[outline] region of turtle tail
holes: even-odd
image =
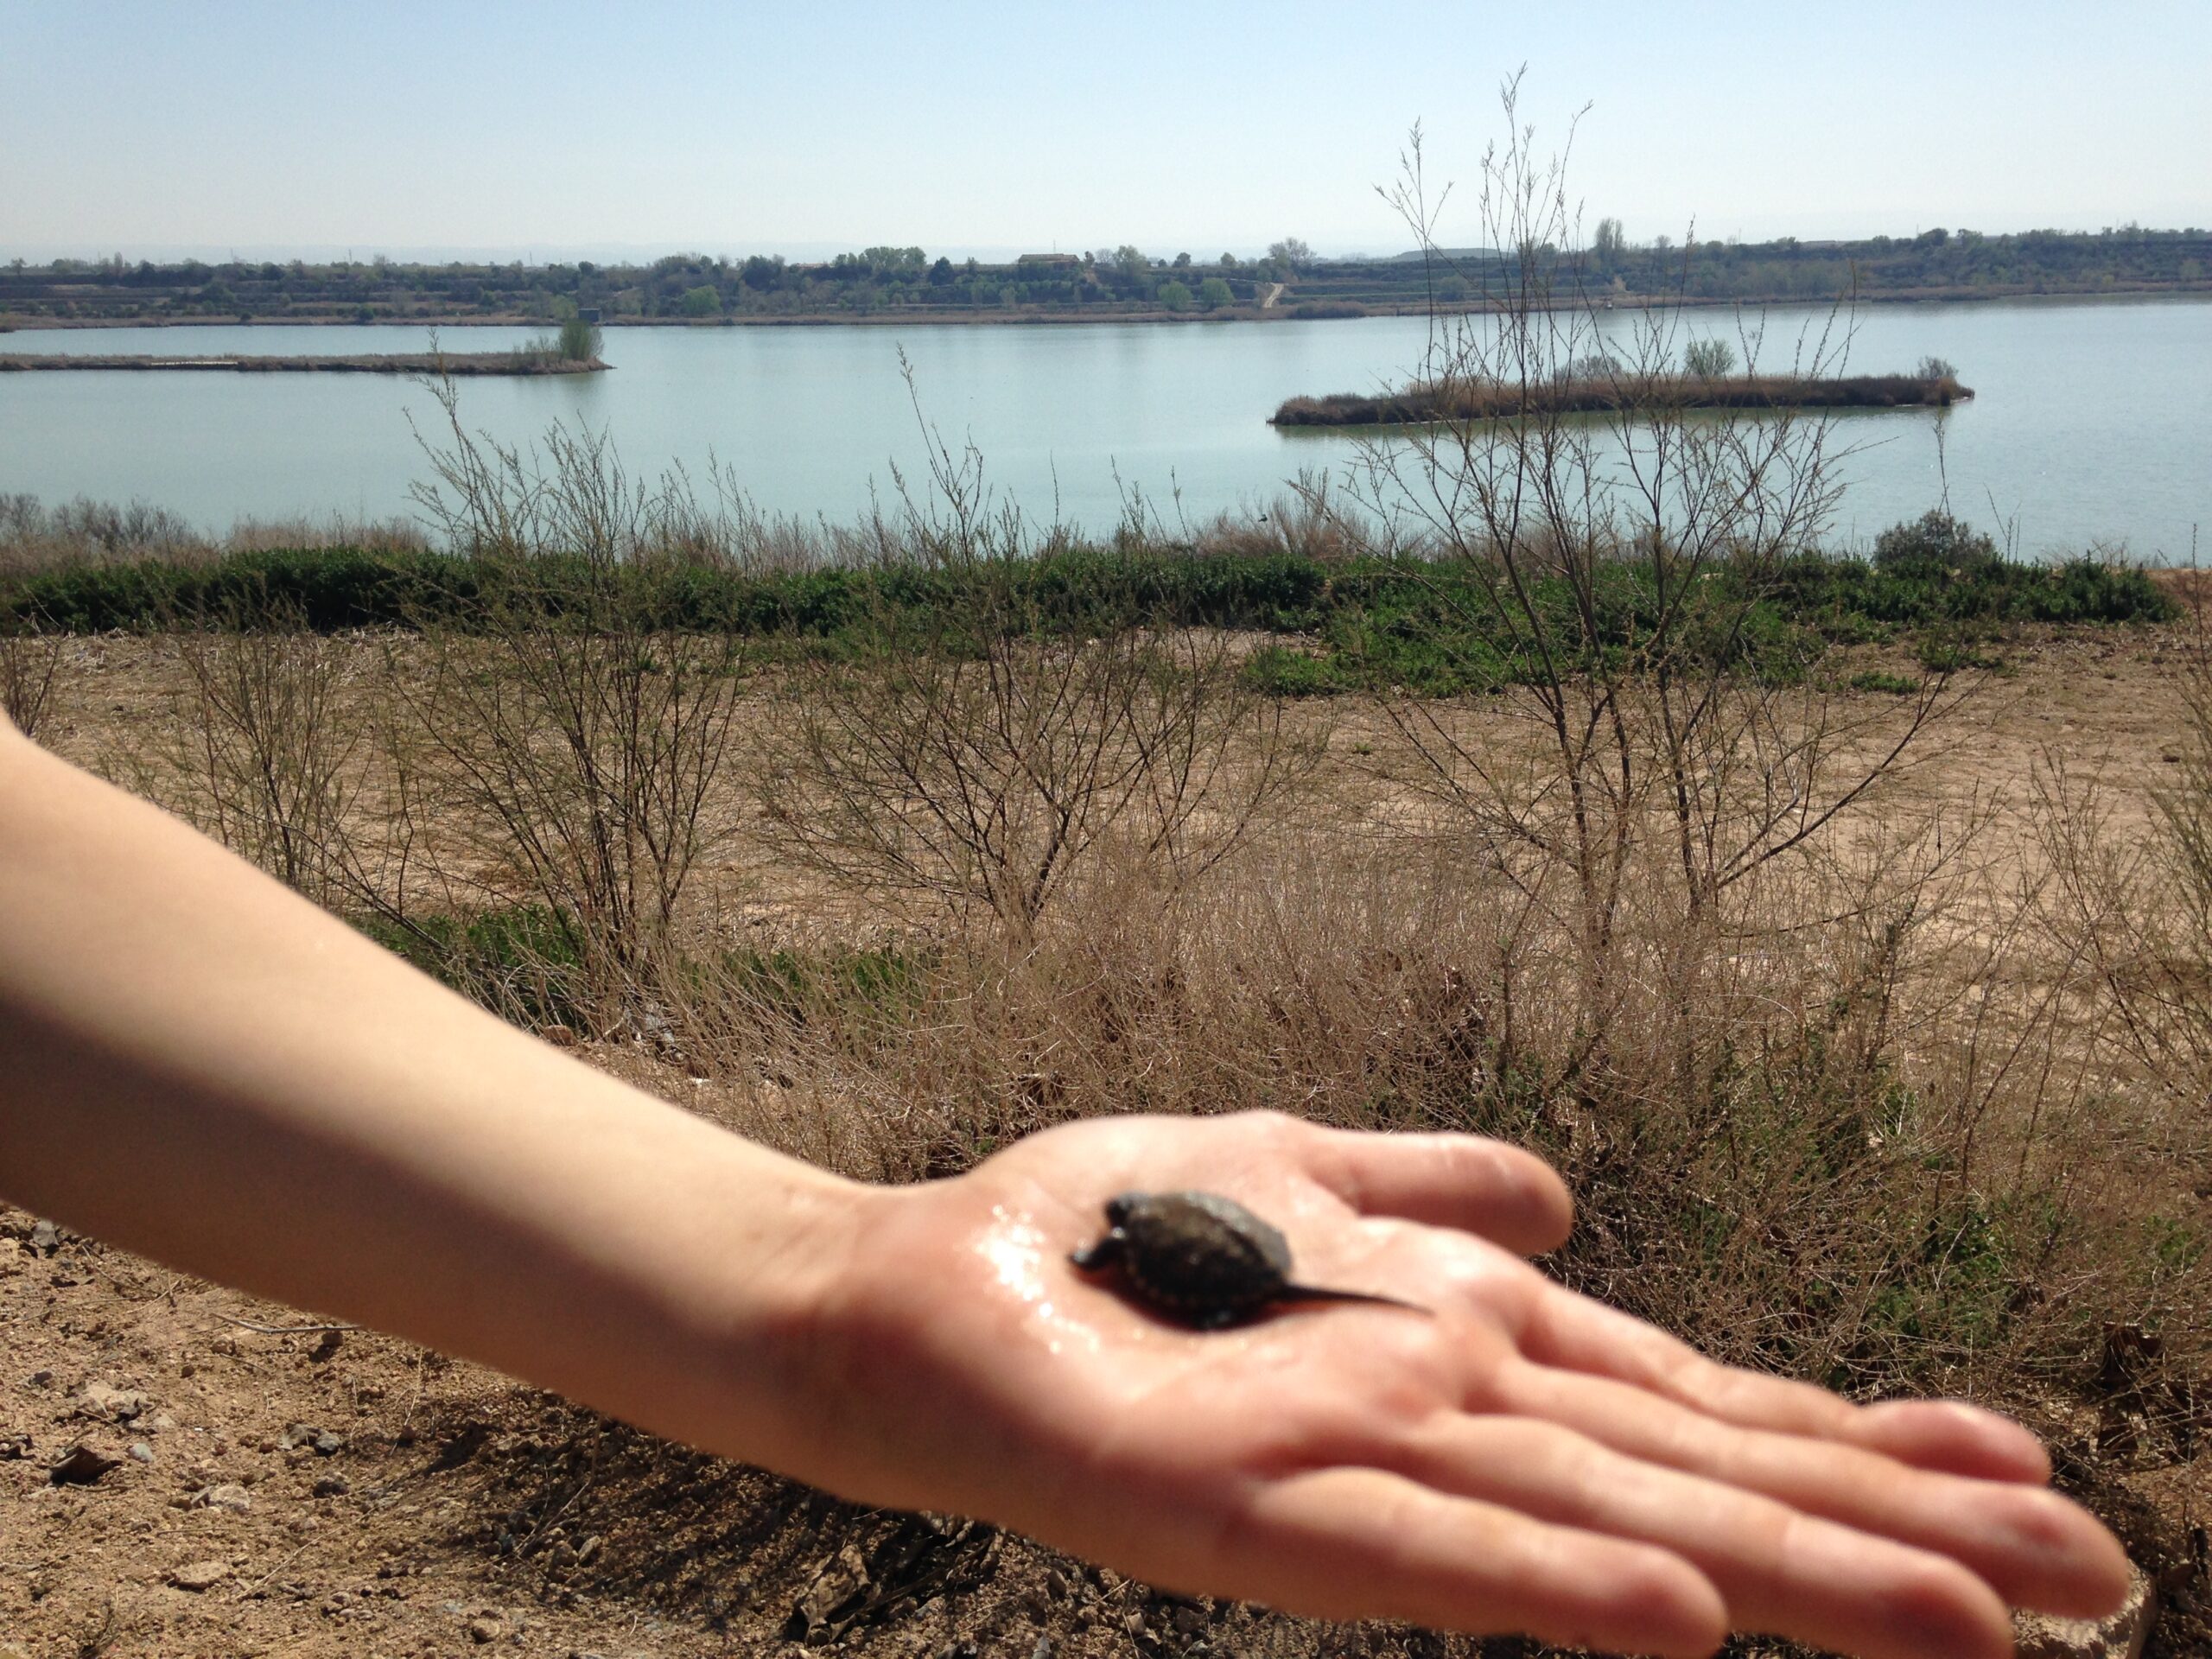
[[[1286,1284],[1274,1300],[1281,1302],[1308,1302],[1319,1301],[1368,1304],[1389,1306],[1433,1316],[1433,1309],[1395,1298],[1378,1294],[1328,1288],[1297,1284]]]

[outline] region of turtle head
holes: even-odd
[[[1117,1228],[1124,1225],[1133,1215],[1147,1203],[1151,1195],[1139,1192],[1127,1192],[1112,1196],[1104,1205],[1104,1213],[1109,1226]]]
[[[1077,1268],[1088,1270],[1103,1270],[1122,1263],[1128,1238],[1124,1228],[1128,1220],[1148,1202],[1149,1195],[1140,1192],[1124,1192],[1109,1198],[1103,1208],[1109,1229],[1096,1242],[1073,1253],[1070,1259]]]

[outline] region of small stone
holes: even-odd
[[[49,1370],[41,1369],[29,1375],[25,1380],[25,1386],[34,1389],[43,1389],[51,1386],[54,1381],[54,1373]]]
[[[136,1424],[143,1433],[160,1433],[177,1427],[176,1420],[166,1411],[157,1411],[137,1420]]]
[[[100,1381],[87,1382],[78,1394],[73,1405],[73,1414],[100,1421],[114,1423],[129,1422],[146,1410],[149,1402],[142,1393],[120,1389]]]
[[[167,1582],[180,1589],[196,1593],[203,1592],[229,1577],[231,1570],[229,1564],[222,1560],[208,1559],[188,1563],[173,1569],[167,1576]]]
[[[99,1479],[119,1464],[119,1459],[106,1456],[88,1446],[80,1444],[73,1447],[49,1468],[49,1481],[53,1485],[89,1484]]]
[[[144,1442],[133,1442],[128,1448],[128,1456],[140,1463],[150,1465],[155,1459],[151,1446]]]
[[[2025,1612],[2014,1616],[2018,1659],[2136,1659],[2143,1653],[2155,1614],[2155,1599],[2149,1580],[2139,1570],[2133,1573],[2128,1594],[2119,1611],[2101,1620],[2072,1620]]]
[[[317,1480],[313,1488],[313,1495],[317,1497],[331,1497],[346,1496],[350,1491],[350,1483],[344,1477],[327,1476]]]
[[[33,1448],[33,1439],[29,1433],[22,1432],[0,1433],[0,1460],[15,1460],[28,1458]]]
[[[344,1438],[333,1432],[326,1430],[315,1434],[310,1443],[313,1450],[318,1456],[329,1457],[342,1450],[346,1442]]]
[[[478,1644],[487,1644],[497,1640],[503,1632],[503,1627],[498,1619],[480,1617],[469,1621],[466,1628],[470,1639]]]
[[[244,1485],[235,1483],[223,1483],[206,1488],[194,1498],[194,1507],[218,1509],[238,1512],[249,1511],[252,1506],[251,1495]]]
[[[33,1249],[41,1255],[51,1255],[59,1248],[60,1230],[51,1220],[40,1219],[35,1225],[32,1230],[30,1241]]]

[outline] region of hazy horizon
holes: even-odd
[[[411,0],[328,13],[257,1],[188,12],[134,0],[92,8],[0,0],[10,49],[0,72],[0,258],[201,257],[561,259],[766,252],[807,259],[874,244],[916,245],[958,257],[1135,244],[1159,255],[1251,253],[1288,234],[1329,255],[1400,252],[1411,239],[1376,194],[1414,119],[1427,127],[1433,178],[1466,181],[1501,126],[1496,86],[1525,63],[1523,110],[1542,149],[1562,144],[1579,110],[1570,184],[1587,218],[1619,217],[1630,238],[1848,238],[1942,226],[1996,232],[2212,225],[2212,168],[2173,159],[2212,153],[2212,8],[2166,3],[2108,8],[2088,21],[2062,4],[1961,6],[1937,15],[1890,3],[1812,16],[1723,4],[1684,19],[1601,3],[1554,16],[1484,5],[1382,4],[1346,16],[1324,5],[1022,10],[963,0],[931,10],[858,4],[810,16],[664,3],[613,13],[574,3],[435,8]],[[1438,227],[1446,242],[1479,240],[1464,211]]]
[[[856,241],[763,244],[719,247],[695,239],[665,244],[599,243],[461,246],[457,245],[128,244],[96,249],[73,246],[16,247],[0,242],[0,260],[20,257],[29,264],[47,264],[60,258],[98,263],[119,255],[130,263],[144,260],[156,264],[298,261],[311,264],[365,263],[380,257],[401,264],[572,264],[583,259],[604,265],[643,265],[668,256],[696,255],[736,262],[751,256],[779,257],[796,264],[823,263],[871,245]],[[1031,253],[1105,251],[1128,238],[1052,248],[1023,244],[918,244],[930,257],[1003,264]],[[1157,242],[1141,250],[1159,261],[1186,251],[1197,260],[1210,260],[1225,251],[1241,259],[1261,257],[1267,250],[1262,243],[1227,244],[1216,239],[1185,247]],[[1402,245],[1343,247],[1313,245],[1313,254],[1322,260],[1383,259],[1417,254],[1409,239]],[[2122,229],[2124,221],[2109,226],[1967,226],[1964,228],[1993,236],[2055,230]],[[2142,224],[2133,227],[2152,232],[2202,232],[2197,225]],[[1910,236],[1929,226],[1915,226],[1872,235]],[[1653,232],[1681,243],[1686,232]],[[1803,236],[1804,242],[1864,239]],[[1699,231],[1697,240],[1723,240]],[[1649,235],[1629,238],[1638,244],[1649,241]]]

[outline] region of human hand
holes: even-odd
[[[2049,1467],[2035,1440],[2008,1421],[1960,1405],[1916,1402],[1857,1408],[1823,1390],[1719,1366],[1649,1326],[1558,1287],[1520,1258],[1563,1239],[1570,1210],[1559,1179],[1535,1157],[1472,1136],[1357,1135],[1264,1114],[1211,1120],[1104,1119],[1059,1127],[1019,1143],[957,1179],[870,1195],[844,1271],[810,1336],[826,1389],[808,1475],[861,1499],[982,1515],[1154,1583],[1332,1618],[1389,1617],[1469,1631],[1527,1631],[1564,1643],[1678,1655],[1708,1652],[1730,1628],[1763,1630],[1868,1656],[2010,1654],[2009,1601],[2077,1616],[2107,1611],[2123,1594],[2128,1567],[2116,1541],[2077,1507],[2042,1488]],[[1236,1330],[1199,1333],[1166,1324],[1072,1269],[1068,1253],[1099,1235],[1104,1199],[1125,1189],[1218,1191],[1244,1203],[1288,1235],[1303,1282],[1392,1294],[1434,1312],[1333,1304],[1293,1307]]]

